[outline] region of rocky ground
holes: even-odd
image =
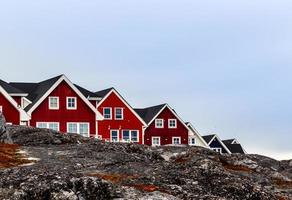
[[[277,161],[266,157],[255,155],[221,155],[209,150],[197,147],[165,147],[155,148],[134,144],[106,143],[99,141],[81,137],[77,135],[66,135],[55,132],[33,128],[10,126],[4,133],[0,134],[0,141],[13,144],[0,144],[0,199],[70,199],[74,200],[81,199],[171,199],[204,199],[208,200],[217,199],[236,199],[240,200],[249,199],[265,199],[269,200],[278,199],[283,200],[292,198],[292,161]]]

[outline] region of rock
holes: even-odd
[[[3,116],[2,112],[0,112],[0,134],[4,133],[6,130],[6,121],[4,115]]]
[[[33,165],[4,169],[5,161],[0,159],[0,199],[15,199],[19,200],[42,199],[64,200],[113,199],[200,199],[204,200],[233,199],[247,200],[252,199],[270,200],[283,199],[292,199],[292,183],[289,179],[292,175],[292,171],[288,161],[281,162],[257,155],[220,155],[210,150],[198,147],[160,147],[156,148],[130,143],[108,143],[79,136],[75,134],[65,134],[43,129],[15,126],[7,126],[7,133],[13,142],[20,145],[21,150],[29,157],[39,158]]]

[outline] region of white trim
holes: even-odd
[[[49,101],[48,102],[49,106],[49,110],[59,110],[59,97],[57,96],[50,96],[48,97]],[[57,99],[57,107],[51,107],[51,99]]]
[[[74,85],[65,75],[63,75],[58,79],[60,80],[56,81],[54,85],[38,100],[32,107],[28,112],[29,115],[31,115],[34,110],[50,95],[59,84],[63,81],[64,81],[70,86],[73,91],[77,93],[77,94],[91,109],[96,115],[96,120],[102,120],[103,118],[101,114],[98,111],[90,102]]]
[[[162,118],[159,118],[155,119],[155,128],[159,129],[163,129],[164,127],[164,119]],[[161,125],[162,123],[162,126],[157,126],[157,122],[159,121],[162,121]]]
[[[91,101],[98,101],[102,99],[103,98],[97,97],[88,97],[87,99]]]
[[[9,93],[10,96],[16,96],[14,97],[18,96],[25,97],[29,95],[26,93]]]
[[[84,136],[80,134],[80,124],[87,124],[88,126],[88,136],[86,137],[90,137],[90,123],[88,122],[68,122],[66,123],[67,129],[67,131],[65,132],[70,133],[72,132],[69,132],[69,124],[76,124],[77,126],[77,133],[75,134],[78,134],[82,136]]]
[[[208,148],[210,148],[206,141],[205,141],[201,135],[196,129],[189,121],[187,124],[187,125],[190,131],[191,131],[196,134],[204,145]]]
[[[28,105],[32,103],[30,100],[25,97],[21,97],[21,105],[22,109],[25,109]],[[25,106],[25,101],[27,103]]]
[[[77,97],[68,96],[67,98],[66,96],[66,109],[69,110],[77,110],[77,106],[78,108],[77,103]],[[75,103],[75,106],[73,107],[69,107],[69,99],[74,99]]]
[[[209,141],[208,145],[210,146],[210,145],[213,141],[216,137],[219,142],[227,152],[228,154],[232,154],[228,148],[226,146],[216,134],[214,134],[213,138]],[[213,148],[211,147],[210,147],[211,149]]]
[[[124,108],[120,107],[115,107],[114,110],[114,119],[116,120],[124,120]],[[121,117],[122,118],[118,119],[116,115],[116,110],[119,109],[121,110]]]
[[[21,106],[18,106],[17,102],[10,96],[2,86],[0,86],[0,93],[2,93],[7,100],[19,111],[20,115],[20,121],[29,121],[31,118],[31,116],[22,109]]]
[[[185,123],[178,115],[178,114],[175,113],[171,107],[167,104],[165,104],[165,106],[156,114],[157,115],[153,117],[153,119],[147,124],[149,125],[156,119],[165,108],[168,108],[172,113],[183,125],[183,127],[184,125],[187,130],[188,128]]]
[[[142,123],[144,126],[148,126],[147,125],[143,119],[139,116],[129,104],[127,101],[125,101],[123,97],[122,97],[113,87],[109,93],[108,91],[108,94],[103,98],[102,99],[99,103],[98,101],[97,108],[113,93],[116,94],[118,97],[127,107]]]
[[[58,122],[36,122],[36,128],[42,128],[37,126],[41,123],[46,124],[46,129],[51,129],[49,128],[50,124],[57,124],[57,128],[58,126],[57,130],[54,131],[60,131],[60,123]],[[55,130],[53,129],[52,129],[50,130]]]
[[[117,129],[111,129],[110,132],[110,141],[113,142],[119,142],[120,141],[119,137],[120,135],[120,131]],[[112,132],[115,131],[117,132],[117,141],[113,141],[112,138]]]
[[[113,116],[112,107],[103,107],[103,116],[104,120],[112,120]],[[110,118],[105,118],[105,109],[110,109]]]
[[[180,145],[181,143],[181,137],[179,136],[174,136],[176,137],[172,137],[172,144],[175,145]],[[174,141],[175,139],[179,139],[179,144],[175,144]]]
[[[177,127],[177,119],[168,119],[168,128],[171,129],[176,129]],[[170,126],[170,122],[174,120],[175,122],[175,126],[173,127]]]
[[[3,111],[3,107],[4,106],[0,105],[0,110],[1,114]]]
[[[161,146],[161,137],[159,136],[152,136],[151,139],[151,146]],[[159,143],[160,144],[153,144],[153,140],[155,139],[158,139]]]

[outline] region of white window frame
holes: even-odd
[[[77,110],[77,97],[66,97],[66,106],[67,110]],[[73,107],[69,107],[69,99],[74,99],[75,101],[75,106]]]
[[[57,131],[60,131],[60,123],[58,122],[36,122],[36,127],[39,128],[44,128]],[[57,126],[57,130],[53,129],[50,129],[50,124],[56,124]],[[45,127],[39,127],[40,124],[45,124]]]
[[[123,129],[121,132],[122,140],[120,141],[125,142],[129,142],[138,143],[139,141],[139,130],[133,130]],[[124,140],[123,133],[125,131],[129,131],[129,141]],[[137,133],[137,141],[132,141],[132,132],[133,132],[136,131]]]
[[[218,153],[222,154],[222,148],[211,148],[212,150]]]
[[[181,137],[172,137],[172,144],[175,145],[181,145]],[[175,139],[179,139],[179,143],[177,144],[174,143]]]
[[[157,146],[161,146],[161,137],[157,136],[153,136],[152,138],[151,136],[151,146],[155,146],[153,147]],[[154,139],[158,139],[159,143],[160,144],[154,144],[153,140],[154,142]]]
[[[55,96],[49,96],[49,110],[59,110],[59,97]],[[52,100],[50,99],[57,99],[57,107],[53,107],[51,106],[51,102]]]
[[[123,120],[124,118],[124,109],[121,107],[116,107],[115,110],[115,114],[114,112],[115,116],[115,120]],[[120,109],[121,111],[121,118],[117,118],[117,109]]]
[[[176,129],[177,127],[177,119],[168,119],[168,128],[171,129]],[[175,126],[171,126],[171,122],[174,121],[175,122]]]
[[[88,130],[87,137],[90,137],[90,123],[88,122],[67,122],[67,133],[71,133],[69,131],[69,125],[72,124],[77,124],[77,133],[75,133],[83,136],[86,136],[82,134],[80,132],[80,124],[84,124],[88,125]]]
[[[119,136],[120,134],[118,129],[113,129],[111,130],[110,131],[110,141],[113,142],[119,142],[120,140]],[[112,136],[112,132],[115,132],[113,131],[117,132],[117,141],[113,141]]]
[[[189,140],[189,145],[191,146],[196,145],[196,139],[195,137],[190,137]],[[192,140],[194,140],[195,142],[193,144]]]
[[[155,128],[164,128],[164,119],[160,118],[156,119],[155,120]],[[158,121],[161,121],[162,123],[161,122],[162,126],[158,126],[157,122],[158,124]]]
[[[103,111],[104,120],[112,120],[112,108],[110,107],[105,107],[104,106]],[[105,115],[105,110],[108,109],[110,110],[110,118],[106,118]]]

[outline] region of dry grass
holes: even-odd
[[[254,172],[254,170],[249,168],[245,166],[239,165],[233,165],[229,163],[228,163],[224,160],[220,159],[221,162],[223,167],[228,170],[243,172],[245,172],[249,173]]]
[[[125,180],[134,179],[137,177],[128,175],[120,174],[112,174],[96,173],[91,173],[86,175],[89,175],[87,176],[98,177],[105,180],[109,181],[113,183],[118,184]]]
[[[23,156],[17,153],[17,152],[19,149],[19,145],[11,144],[0,144],[0,169],[3,168],[8,168],[18,166],[23,164],[30,163],[30,161],[26,160],[25,160]]]
[[[292,181],[287,181],[279,179],[274,179],[273,182],[276,187],[282,189],[292,189]]]
[[[160,190],[158,189],[160,188],[154,185],[140,184],[132,184],[134,185],[129,185],[130,187],[134,187],[134,188],[139,190],[141,191],[148,192],[152,192]]]

